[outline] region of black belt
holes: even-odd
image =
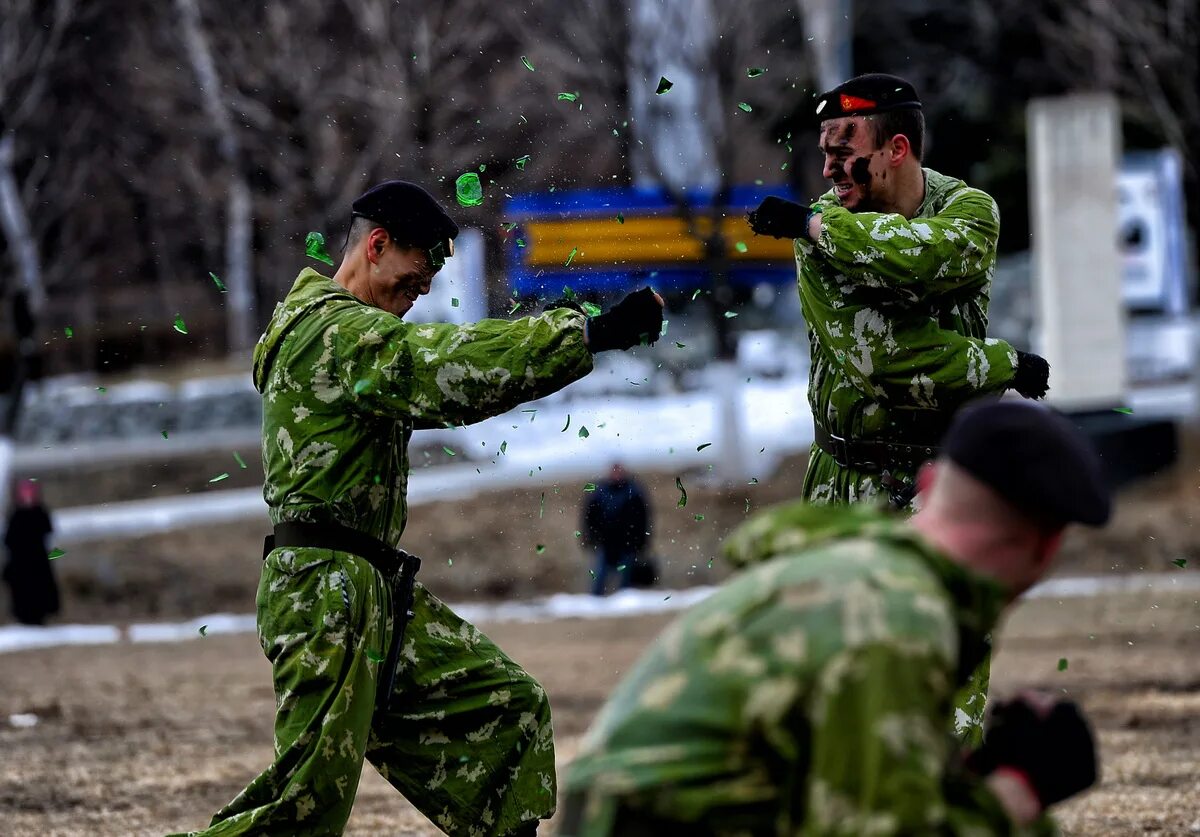
[[[352,554],[366,561],[383,576],[392,591],[393,623],[393,635],[381,673],[382,678],[376,701],[377,712],[388,710],[394,688],[402,642],[408,624],[413,615],[415,576],[421,565],[420,558],[400,549],[392,548],[376,538],[337,524],[327,523],[286,522],[274,525],[274,534],[265,537],[263,559],[274,549],[287,547],[328,549]]]
[[[914,470],[928,460],[936,457],[940,451],[937,445],[881,440],[863,440],[847,439],[834,435],[817,423],[815,429],[815,441],[818,447],[833,458],[839,466],[867,472],[880,472],[896,470]]]

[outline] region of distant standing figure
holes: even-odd
[[[616,568],[619,572],[619,589],[630,586],[633,581],[635,563],[640,560],[648,542],[650,527],[650,513],[642,488],[625,470],[621,463],[614,463],[606,480],[600,482],[585,505],[583,525],[585,544],[597,551],[592,592],[596,596],[604,596],[609,570]]]
[[[4,541],[9,557],[3,571],[3,579],[10,589],[12,614],[18,622],[30,625],[44,625],[47,617],[58,612],[60,606],[58,589],[48,555],[46,540],[53,530],[49,513],[42,503],[38,484],[28,479],[18,482],[15,507],[8,521]]]

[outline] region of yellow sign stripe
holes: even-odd
[[[529,221],[524,226],[526,235],[525,262],[530,267],[562,266],[573,248],[580,250],[571,264],[602,266],[616,264],[654,264],[701,261],[704,256],[703,239],[690,234],[683,220],[675,216],[628,217],[622,225],[612,217],[546,221]],[[755,236],[743,216],[733,216],[722,219],[721,228],[731,261],[773,261],[790,262],[793,258],[793,246],[790,240]],[[712,228],[708,218],[697,218],[696,231],[700,237],[707,236]],[[744,254],[736,249],[737,241],[747,245]]]

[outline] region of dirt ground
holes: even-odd
[[[147,835],[200,826],[269,761],[273,698],[267,666],[252,635],[202,638],[178,644],[78,647],[0,655],[0,831],[7,835]],[[1103,777],[1098,789],[1061,807],[1060,820],[1069,835],[1183,834],[1200,832],[1200,606],[1194,595],[1141,594],[1063,601],[1037,600],[1023,604],[1004,627],[995,661],[993,695],[1029,686],[1058,691],[1081,701],[1099,731]],[[545,684],[554,705],[560,769],[567,764],[601,701],[648,642],[672,617],[484,626],[495,639]],[[440,833],[367,766],[347,834],[434,835]],[[16,728],[4,722],[13,713],[35,713],[41,721],[33,728]]]
[[[589,589],[591,562],[577,536],[584,484],[547,484],[452,502],[434,503],[413,509],[402,545],[423,558],[422,579],[448,601],[502,600],[563,591],[582,592]],[[134,539],[73,544],[55,565],[64,595],[62,621],[103,621],[194,617],[215,612],[253,612],[263,536],[268,530],[266,518]],[[718,554],[722,537],[754,511],[798,495],[807,458],[795,455],[757,483],[724,488],[714,483],[705,469],[637,474],[647,487],[654,527],[653,549],[658,558],[664,587],[720,582],[729,572]],[[1068,534],[1057,571],[1072,574],[1176,570],[1172,563],[1183,558],[1191,568],[1200,565],[1200,441],[1194,433],[1186,436],[1185,454],[1178,468],[1122,492],[1114,521],[1102,533],[1076,529]],[[243,451],[248,469],[239,469],[230,453],[218,457],[189,457],[103,469],[79,468],[37,475],[52,509],[103,502],[259,485],[262,476],[256,458]],[[677,475],[688,492],[687,506],[678,507]],[[229,471],[230,478],[212,487],[207,482],[215,473]],[[0,607],[0,623],[8,619],[7,611]]]
[[[272,697],[268,670],[253,636],[203,638],[180,644],[79,647],[0,655],[0,835],[142,835],[200,826],[266,764],[271,754]],[[1200,606],[1195,595],[1148,593],[1132,596],[1028,602],[1003,629],[993,682],[998,693],[1032,685],[1062,691],[1082,701],[1100,732],[1104,779],[1097,790],[1062,807],[1061,820],[1070,835],[1200,834]],[[548,485],[415,508],[404,545],[425,558],[422,579],[449,601],[514,599],[556,591],[583,592],[589,584],[589,562],[576,539],[582,485]],[[264,520],[130,540],[72,545],[56,564],[64,594],[64,622],[189,618],[215,612],[252,613]],[[565,766],[602,699],[669,617],[492,626],[489,632],[546,685],[554,705],[560,766]],[[1200,460],[1194,435],[1177,469],[1122,493],[1114,522],[1103,533],[1072,532],[1065,543],[1060,573],[1195,572],[1200,565]],[[717,552],[720,539],[750,512],[798,494],[805,458],[795,456],[768,480],[730,489],[711,484],[703,470],[679,474],[688,492],[688,506],[679,508],[674,473],[642,474],[654,507],[656,550],[667,587],[718,582],[728,573]],[[211,459],[177,460],[114,470],[79,470],[39,475],[52,506],[59,507],[207,489],[211,475],[228,469],[232,476],[218,487],[256,484],[254,457],[242,452],[250,468],[241,472],[230,455],[216,467]],[[368,766],[348,834],[438,834]],[[38,726],[18,729],[7,722],[16,712],[37,714]]]

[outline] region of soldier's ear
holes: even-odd
[[[913,154],[909,138],[903,134],[896,134],[892,138],[889,144],[890,158],[891,165],[898,165]]]

